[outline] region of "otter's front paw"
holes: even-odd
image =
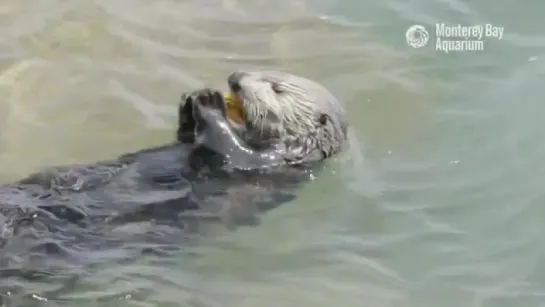
[[[178,118],[177,141],[184,143],[193,143],[194,139],[194,134],[196,123],[193,114],[193,106],[192,102],[191,93],[184,93],[181,98],[181,100],[178,109]]]
[[[207,88],[193,92],[189,98],[193,109],[193,116],[197,123],[203,120],[208,119],[210,115],[220,115],[224,118],[226,118],[226,108],[223,96],[221,92]]]
[[[203,130],[207,122],[213,122],[226,117],[226,108],[223,96],[221,92],[207,88],[205,88],[182,94],[181,101],[178,110],[178,123],[177,138],[179,142],[186,143],[193,143],[195,140],[195,132]]]

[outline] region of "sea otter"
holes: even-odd
[[[230,150],[231,162],[238,168],[260,168],[287,164],[294,165],[318,162],[337,154],[343,149],[346,141],[347,124],[342,106],[324,87],[309,79],[280,72],[266,71],[268,72],[236,72],[229,75],[228,82],[234,100],[241,103],[243,118],[243,129],[237,126],[224,129],[210,129],[206,131],[206,137],[213,141],[209,143],[214,151],[227,155]],[[215,99],[221,99],[218,94]],[[216,128],[223,127],[217,124]]]
[[[299,184],[306,181],[325,160],[341,152],[347,141],[347,124],[342,106],[329,91],[314,81],[287,73],[272,71],[259,72],[233,72],[226,78],[230,91],[227,99],[220,91],[208,88],[197,90],[183,95],[179,107],[176,142],[123,155],[117,158],[92,164],[62,166],[45,169],[16,182],[0,187],[0,212],[3,218],[3,238],[6,245],[23,233],[56,239],[32,242],[48,251],[67,252],[74,246],[80,247],[86,237],[101,238],[114,227],[132,222],[148,221],[177,226],[187,231],[199,220],[217,220],[230,227],[245,224],[255,224],[259,214],[293,198]]]

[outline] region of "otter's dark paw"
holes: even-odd
[[[182,143],[193,143],[194,139],[194,133],[196,124],[195,120],[193,116],[192,92],[182,94],[180,103],[178,107],[178,121],[177,136],[177,140]]]
[[[192,93],[188,99],[190,99],[192,105],[193,117],[198,124],[201,120],[207,120],[212,114],[215,118],[218,114],[225,118],[226,118],[226,108],[223,96],[221,92],[207,88],[199,90]]]
[[[191,93],[183,93],[181,99],[178,109],[178,120],[180,125],[187,125],[194,124],[193,116],[192,111],[193,108],[192,99]]]

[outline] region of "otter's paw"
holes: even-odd
[[[178,107],[178,117],[179,125],[194,125],[194,123],[192,111],[193,107],[192,100],[192,92],[188,92],[190,93],[183,93]]]
[[[202,120],[207,120],[212,116],[217,117],[218,113],[222,118],[226,118],[226,108],[223,96],[223,94],[219,91],[207,88],[195,91],[188,98],[192,106],[193,110],[193,117],[198,124]]]
[[[193,143],[194,139],[194,134],[196,123],[193,114],[192,92],[187,93],[183,93],[178,108],[178,121],[177,136],[177,140],[182,143]]]

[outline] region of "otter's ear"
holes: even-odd
[[[274,83],[271,83],[271,89],[275,92],[273,93],[279,94],[283,93],[283,91],[280,84],[276,82],[272,82]]]
[[[329,119],[329,116],[326,114],[323,113],[319,115],[318,120],[319,126],[323,126],[326,125]]]

